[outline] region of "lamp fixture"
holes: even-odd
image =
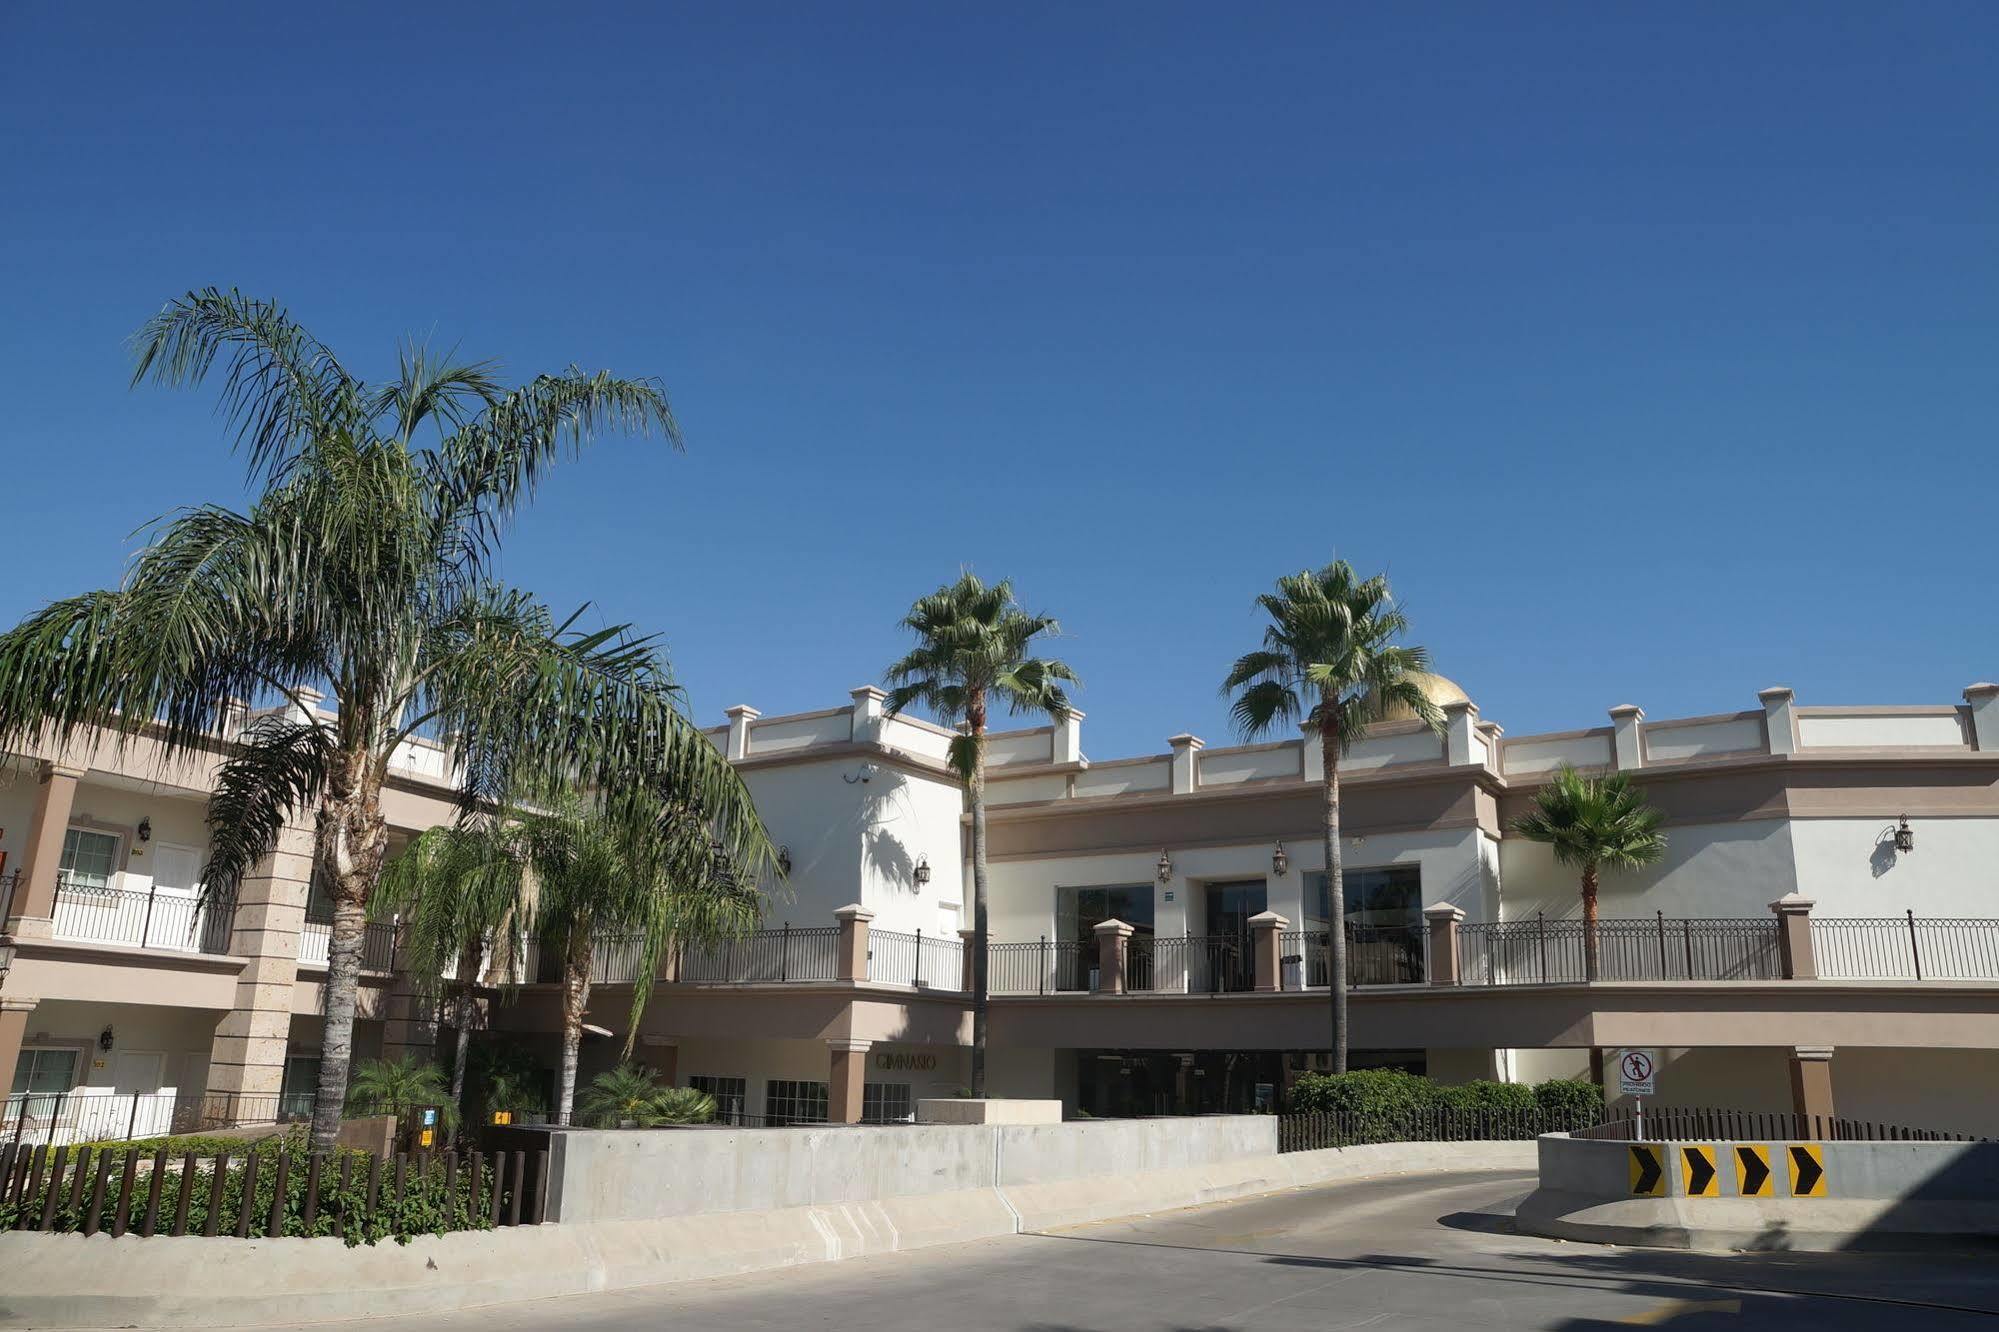
[[[1289,858],[1283,843],[1280,839],[1276,845],[1272,858],[1272,868],[1274,875],[1280,878],[1285,876],[1289,867]]]
[[[1912,852],[1915,844],[1914,833],[1905,814],[1900,817],[1899,822],[1894,831],[1894,847],[1897,852]]]
[[[1167,850],[1163,848],[1156,863],[1158,881],[1163,883],[1169,881],[1173,873],[1173,865]]]
[[[98,1036],[97,1043],[100,1050],[107,1053],[112,1050],[115,1042],[113,1026],[107,1024]]]
[[[143,816],[136,827],[137,840],[142,844],[150,841],[152,836],[152,824],[149,816]]]
[[[931,868],[927,860],[927,856],[920,856],[913,870],[913,876],[914,882],[919,889],[930,882],[931,876]]]
[[[787,877],[791,874],[793,866],[792,858],[787,845],[781,845],[778,850],[776,862],[779,870],[782,875]]]

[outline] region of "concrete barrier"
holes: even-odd
[[[1532,1168],[1533,1142],[1382,1145],[1278,1155],[1270,1117],[1240,1116],[1044,1125],[558,1133],[551,1175],[561,1222],[350,1250],[329,1240],[259,1240],[0,1234],[0,1327],[188,1327],[411,1314],[751,1272],[1061,1227],[1356,1178],[1444,1170]]]
[[[1515,1211],[1522,1231],[1565,1239],[1644,1246],[1717,1250],[1828,1250],[1999,1246],[1999,1144],[1950,1142],[1828,1142],[1697,1140],[1636,1144],[1548,1135],[1538,1145],[1539,1186]]]

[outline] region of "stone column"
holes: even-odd
[[[728,725],[726,756],[731,762],[746,758],[749,753],[751,723],[761,715],[758,710],[747,705],[737,705],[726,709]]]
[[[962,927],[958,932],[961,942],[961,991],[968,995],[973,991],[974,957],[978,936],[976,930]]]
[[[1632,704],[1623,704],[1609,709],[1609,716],[1612,722],[1615,765],[1618,770],[1632,770],[1643,767],[1642,726],[1644,714],[1641,708]]]
[[[834,914],[838,923],[839,933],[836,949],[836,979],[844,981],[866,981],[870,976],[870,922],[876,913],[859,904],[850,904],[837,909]]]
[[[1183,733],[1168,738],[1172,753],[1171,764],[1171,790],[1173,794],[1187,794],[1195,790],[1198,784],[1198,754],[1205,744],[1204,740],[1187,733]]]
[[[1462,984],[1459,928],[1465,918],[1465,911],[1450,904],[1435,904],[1424,909],[1429,935],[1429,983],[1438,986],[1456,986]]]
[[[841,1124],[857,1124],[861,1122],[869,1041],[830,1037],[827,1041],[830,1055],[829,1090],[829,1122]]]
[[[1468,700],[1460,700],[1444,705],[1442,710],[1445,718],[1445,750],[1447,763],[1454,767],[1470,765],[1475,761],[1474,733],[1479,714],[1476,706]]]
[[[24,1041],[28,1019],[39,1001],[34,997],[0,991],[0,1069],[11,1079]]]
[[[1072,708],[1064,718],[1054,723],[1051,745],[1052,761],[1057,764],[1075,764],[1082,760],[1080,741],[1080,725],[1085,716],[1084,712]]]
[[[1128,941],[1135,931],[1132,925],[1112,918],[1093,927],[1098,951],[1098,978],[1097,993],[1119,995],[1125,993],[1126,966],[1128,954]]]
[[[1276,912],[1267,910],[1250,918],[1254,964],[1254,987],[1257,992],[1275,992],[1282,989],[1281,953],[1282,932],[1288,923],[1287,919]]]
[[[78,783],[85,769],[44,762],[38,766],[38,787],[20,874],[3,932],[22,938],[50,938],[61,857]]]
[[[1797,1046],[1792,1049],[1789,1064],[1794,1113],[1802,1117],[1816,1116],[1827,1120],[1835,1115],[1830,1063],[1835,1048],[1828,1046]]]
[[[1776,755],[1787,755],[1797,752],[1794,692],[1790,688],[1778,686],[1760,690],[1758,696],[1765,710],[1769,752]]]
[[[852,704],[850,727],[850,740],[857,744],[880,744],[885,720],[886,692],[875,686],[869,685],[853,689],[850,693]]]
[[[1999,751],[1999,683],[1979,682],[1967,687],[1963,693],[1971,715],[1971,736],[1973,747],[1982,752]]]
[[[1814,900],[1797,894],[1790,894],[1769,904],[1778,921],[1780,955],[1784,979],[1816,980],[1815,957],[1811,932],[1810,913]]]
[[[276,849],[256,864],[240,885],[230,952],[248,959],[238,981],[234,1005],[217,1025],[208,1071],[208,1092],[275,1099],[281,1090],[290,1031],[300,935],[312,872],[313,829],[290,825],[281,832]]]

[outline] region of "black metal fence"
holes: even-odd
[[[212,954],[227,954],[233,925],[234,903],[215,898],[150,889],[142,892],[78,883],[66,877],[59,879],[52,907],[52,935],[59,939]]]
[[[1586,927],[1579,919],[1552,920],[1539,913],[1530,920],[1464,925],[1459,930],[1460,973],[1466,984],[1503,985],[1566,983],[1586,981],[1781,980],[1783,972],[1776,919],[1689,918],[1607,919],[1597,922],[1595,975],[1589,973]]]
[[[395,970],[397,924],[394,920],[365,922],[364,926],[361,963],[362,972],[389,974]],[[300,939],[299,960],[301,964],[323,967],[329,965],[332,924],[330,916],[320,912],[308,912]]]
[[[1599,1121],[1601,1112],[1587,1110],[1561,1111],[1536,1108],[1430,1107],[1351,1113],[1321,1112],[1278,1115],[1279,1152],[1315,1150],[1385,1142],[1479,1141],[1529,1140],[1550,1132],[1575,1132]]]
[[[988,989],[994,995],[1030,995],[1093,990],[1098,956],[1097,948],[1072,941],[1051,941],[1045,937],[1035,942],[992,943],[988,945]]]
[[[1703,1107],[1645,1107],[1642,1128],[1633,1112],[1619,1112],[1590,1127],[1570,1131],[1573,1137],[1608,1141],[1766,1140],[1897,1141],[1989,1141],[1964,1134],[1841,1117]]]
[[[349,1150],[328,1154],[244,1145],[242,1151],[205,1154],[82,1148],[8,1145],[0,1146],[0,1228],[120,1236],[332,1237],[352,1243],[433,1231],[469,1230],[543,1222],[548,1189],[546,1151],[396,1154],[391,1157]]]
[[[911,933],[870,929],[868,979],[882,983],[954,991],[962,988],[964,960],[962,941],[955,936],[942,936],[918,931]]]
[[[1379,985],[1420,984],[1426,979],[1427,926],[1418,925],[1398,926],[1346,926],[1348,985],[1353,987]],[[1297,980],[1289,970],[1281,978],[1282,989],[1328,987],[1330,974],[1330,940],[1328,930],[1324,929],[1285,931],[1280,938],[1280,958],[1297,960]]]
[[[839,927],[793,928],[788,923],[779,929],[759,931],[741,938],[709,944],[684,946],[679,950],[676,973],[681,981],[709,983],[752,982],[829,981],[836,978]]]
[[[1817,976],[1827,979],[1981,980],[1999,978],[1999,919],[1917,918],[1911,908],[1900,918],[1811,918],[1811,937]]]
[[[247,1095],[230,1093],[117,1093],[90,1087],[55,1093],[13,1093],[0,1102],[0,1143],[50,1146],[91,1142],[118,1142],[176,1134],[285,1123],[310,1117],[312,1096]]]
[[[1176,993],[1220,993],[1253,990],[1254,980],[1247,941],[1236,935],[1167,936],[1135,936],[1129,940],[1125,986],[1130,991]]]

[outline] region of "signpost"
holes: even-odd
[[[1630,1049],[1622,1052],[1617,1062],[1620,1094],[1635,1097],[1636,1121],[1636,1137],[1641,1140],[1644,1136],[1643,1099],[1655,1095],[1657,1064],[1656,1052],[1650,1050]]]

